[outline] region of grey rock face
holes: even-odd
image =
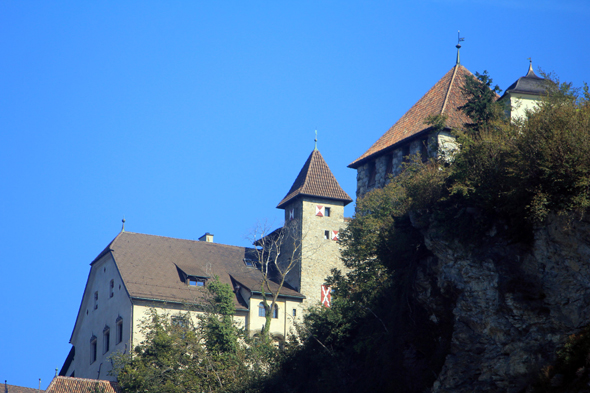
[[[446,327],[450,341],[444,363],[431,389],[432,392],[470,392],[477,391],[522,392],[542,367],[554,360],[555,352],[568,335],[575,333],[590,322],[590,221],[561,217],[552,217],[546,226],[537,230],[532,248],[517,244],[506,244],[494,230],[489,232],[483,246],[473,247],[447,242],[437,235],[435,228],[422,229],[427,247],[435,256],[419,268],[415,284],[415,300],[429,315],[429,322],[435,326],[448,315],[441,306],[442,302],[436,296],[453,299],[451,324]]]

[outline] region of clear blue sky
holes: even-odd
[[[313,147],[314,129],[319,131],[319,148],[343,188],[354,198],[356,172],[346,166],[359,156],[454,65],[458,29],[465,38],[461,52],[462,64],[473,72],[487,70],[503,90],[526,72],[530,56],[534,65],[579,85],[589,80],[590,49],[589,6],[586,0],[472,0],[362,1],[57,1],[0,0],[0,381],[35,388],[40,377],[44,389],[68,355],[70,337],[89,270],[89,263],[119,233],[124,215],[128,231],[181,238],[196,239],[209,230],[217,243],[248,245],[245,237],[259,219],[281,224],[281,212],[274,207],[284,197]],[[347,215],[353,215],[354,204],[348,206]]]

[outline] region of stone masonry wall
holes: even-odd
[[[289,222],[289,211],[294,207],[296,220],[298,220],[301,245],[300,265],[289,274],[287,282],[305,296],[304,306],[315,305],[321,301],[321,287],[333,268],[343,268],[340,256],[340,249],[339,242],[331,239],[335,230],[339,232],[345,227],[344,216],[344,207],[342,202],[327,199],[306,197],[305,201],[300,198],[286,207],[286,226]],[[316,205],[330,207],[330,217],[325,217],[316,216]],[[293,246],[288,244],[286,248],[281,251],[281,256],[286,259],[293,254]],[[325,238],[325,231],[329,232],[329,239]],[[287,262],[282,260],[281,265]]]
[[[435,157],[438,152],[437,147],[440,143],[438,135],[430,135],[425,139],[417,139],[410,142],[409,145],[403,145],[396,149],[388,153],[378,157],[374,160],[366,163],[357,169],[357,189],[356,194],[357,198],[361,198],[368,192],[374,189],[382,188],[389,183],[390,176],[395,176],[402,172],[404,159],[404,150],[411,156],[416,154],[420,154],[426,143],[427,153],[428,157]],[[375,171],[374,180],[375,181],[371,182],[372,172]],[[443,142],[447,143],[446,138]],[[388,166],[390,170],[388,174]]]

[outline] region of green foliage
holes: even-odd
[[[221,283],[216,275],[214,280],[207,285],[208,290],[212,296],[209,306],[208,312],[199,317],[200,322],[199,327],[205,337],[206,347],[210,353],[217,354],[224,354],[226,353],[235,354],[238,346],[238,333],[233,323],[233,316],[235,312],[235,306],[233,300],[235,296],[229,285]]]
[[[235,311],[233,303],[233,294],[229,285],[221,283],[217,277],[206,286],[209,297],[209,304],[202,305],[204,312],[197,317],[196,327],[189,313],[171,316],[152,309],[142,324],[141,330],[145,338],[134,350],[133,354],[118,354],[113,356],[114,372],[124,392],[168,393],[193,392],[222,392],[243,391],[245,386],[254,385],[271,370],[273,362],[277,362],[279,358],[277,347],[249,337],[244,330],[237,327],[233,322],[232,317]]]
[[[482,74],[476,73],[476,78],[470,75],[466,78],[465,85],[461,87],[463,93],[467,96],[468,100],[463,106],[459,107],[473,122],[465,124],[465,128],[470,131],[477,133],[487,129],[491,124],[502,116],[503,111],[496,99],[497,93],[501,92],[500,88],[496,85],[492,88],[492,80],[486,70]]]
[[[550,211],[561,213],[574,210],[586,210],[590,205],[590,102],[587,96],[580,97],[577,90],[572,90],[570,85],[562,84],[560,90],[547,98],[536,112],[530,113],[519,130],[520,134],[516,142],[518,155],[516,169],[523,187],[529,196],[526,208],[529,218],[537,223],[542,222]]]
[[[473,120],[462,130],[454,130],[460,149],[450,164],[430,160],[423,164],[418,156],[405,164],[403,172],[382,189],[374,190],[358,201],[354,218],[341,234],[342,256],[347,272],[335,271],[328,280],[335,292],[332,307],[311,309],[300,329],[300,343],[285,355],[284,362],[265,383],[263,391],[347,392],[362,391],[426,391],[431,385],[450,351],[454,319],[452,307],[456,293],[451,287],[431,296],[440,302],[436,325],[430,320],[432,313],[416,301],[415,279],[421,264],[426,264],[432,256],[425,246],[421,229],[439,229],[439,235],[468,245],[483,239],[494,224],[511,229],[502,231],[501,238],[513,241],[531,240],[534,226],[542,224],[550,213],[586,212],[590,203],[590,95],[586,87],[583,96],[566,84],[545,99],[536,111],[527,113],[526,118],[514,123],[504,118],[502,108],[496,104],[489,76],[485,73],[466,83],[466,92],[472,97],[462,110]],[[590,352],[590,334],[573,341],[560,354],[565,363],[578,364]],[[444,127],[444,118],[435,117],[428,120],[435,129]]]
[[[210,371],[205,363],[200,361],[205,355],[205,350],[201,343],[201,339],[194,330],[189,316],[184,316],[183,323],[172,324],[167,316],[158,314],[156,310],[152,309],[142,328],[145,338],[141,345],[136,347],[133,355],[118,355],[114,357],[114,367],[120,384],[124,392],[197,392],[199,386],[210,383],[208,376]]]
[[[589,371],[590,367],[590,327],[586,326],[583,330],[576,334],[570,335],[563,346],[556,351],[556,358],[553,364],[544,368],[536,381],[528,390],[535,393],[566,392],[583,392],[587,390],[590,379]]]

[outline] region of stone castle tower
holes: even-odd
[[[289,232],[282,245],[279,266],[285,266],[292,259],[299,261],[286,277],[286,282],[296,290],[306,296],[305,305],[314,305],[322,301],[322,287],[332,268],[342,268],[338,238],[338,233],[345,227],[344,212],[344,206],[353,201],[349,195],[342,189],[319,151],[315,148],[311,153],[286,196],[281,201],[276,208],[285,210],[285,224],[282,230]]]

